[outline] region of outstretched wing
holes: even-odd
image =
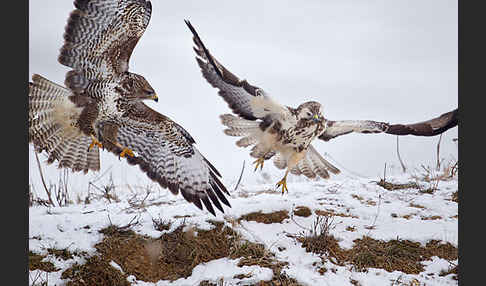
[[[61,49],[58,61],[62,64],[74,69],[66,74],[65,83],[67,87],[79,92],[86,88],[90,81],[99,80],[115,77],[127,71],[130,57],[135,46],[147,27],[151,14],[151,2],[143,0],[95,0],[91,1],[85,0],[75,0],[73,5],[77,8],[71,12],[64,34],[64,44]]]
[[[123,146],[130,148],[135,152],[135,157],[127,157],[128,164],[137,165],[153,180],[158,182],[162,187],[167,188],[175,195],[180,191],[183,197],[188,201],[195,204],[198,208],[202,209],[202,204],[214,215],[215,213],[211,202],[222,212],[224,212],[220,201],[231,207],[223,192],[229,195],[227,190],[220,180],[220,174],[216,169],[194,146],[195,141],[181,126],[163,115],[150,108],[140,101],[126,112],[119,125],[114,139]],[[118,154],[122,150],[116,150]]]
[[[322,140],[327,141],[336,137],[354,132],[363,133],[378,133],[385,132],[389,129],[389,124],[382,122],[373,121],[367,120],[351,120],[335,121],[328,120],[326,123],[327,127],[325,130],[318,138]]]
[[[211,55],[201,40],[195,29],[187,19],[185,22],[193,34],[193,40],[196,46],[194,48],[197,55],[196,59],[201,69],[203,75],[212,86],[219,89],[219,95],[222,96],[234,113],[245,119],[251,120],[262,119],[267,115],[273,113],[287,113],[288,109],[274,101],[261,89],[248,83],[246,80],[241,80],[222,65]]]
[[[417,123],[404,125],[398,124],[390,125],[386,132],[387,134],[404,135],[429,136],[434,136],[442,133],[449,129],[454,127],[458,125],[458,109],[445,113],[433,119]]]

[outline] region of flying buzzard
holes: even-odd
[[[187,131],[175,122],[145,105],[142,101],[148,99],[157,101],[157,97],[152,87],[143,76],[129,72],[129,60],[133,50],[149,23],[152,7],[150,1],[140,0],[125,0],[93,1],[75,0],[73,5],[77,8],[70,14],[64,35],[64,42],[58,60],[62,64],[73,69],[67,73],[65,80],[66,89],[34,73],[29,84],[29,142],[33,143],[37,152],[47,151],[49,164],[58,160],[58,166],[78,171],[100,170],[99,147],[105,148],[111,152],[126,158],[129,164],[137,165],[152,179],[175,194],[180,191],[183,197],[201,209],[203,204],[214,215],[213,203],[223,213],[223,208],[220,202],[231,206],[223,193],[230,194],[220,180],[221,176],[214,166],[194,147],[195,141]]]
[[[286,179],[289,172],[296,175],[302,174],[310,178],[320,177],[329,179],[329,172],[337,174],[341,171],[322,157],[310,143],[316,138],[327,141],[338,136],[353,132],[366,133],[379,133],[384,132],[400,135],[412,134],[416,135],[431,136],[455,126],[450,116],[439,120],[422,122],[417,125],[391,125],[387,123],[367,120],[353,120],[333,121],[324,117],[322,107],[320,103],[313,101],[303,103],[296,108],[281,105],[268,96],[261,88],[251,85],[245,80],[241,80],[228,70],[213,57],[203,43],[191,23],[186,20],[187,25],[193,34],[193,40],[195,44],[196,59],[206,80],[214,87],[219,89],[219,94],[228,104],[231,109],[237,116],[230,114],[221,115],[222,124],[229,128],[224,130],[225,135],[243,137],[236,142],[237,146],[244,147],[253,146],[250,153],[251,157],[258,158],[254,162],[256,170],[263,167],[264,161],[272,158],[276,167],[280,169],[286,169],[284,177],[277,183],[277,187],[281,187],[283,192],[287,190]]]

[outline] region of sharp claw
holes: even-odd
[[[119,158],[121,157],[125,157],[127,155],[131,157],[134,157],[134,154],[132,150],[128,148],[124,148],[120,154],[119,153]]]
[[[261,171],[262,170],[264,163],[264,158],[262,157],[258,159],[253,162],[254,165],[255,163],[255,167],[254,171],[256,172],[259,166]]]
[[[103,148],[103,146],[93,135],[92,137],[92,141],[88,148],[88,153],[95,145],[98,146],[99,148]]]
[[[282,196],[285,192],[286,190],[288,193],[288,190],[286,182],[286,177],[283,178],[283,179],[279,181],[276,185],[277,188],[281,186],[282,186]]]

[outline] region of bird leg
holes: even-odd
[[[283,195],[286,190],[288,193],[287,183],[286,185],[286,180],[289,170],[287,169],[283,178],[276,184],[277,188],[281,186],[282,186],[282,193]]]
[[[94,135],[91,135],[92,141],[93,142],[89,145],[88,150],[89,151],[96,145],[100,148],[102,148],[103,147],[101,141],[100,143]]]
[[[264,159],[265,161],[264,157],[261,157],[259,158],[252,163],[255,164],[255,168],[254,170],[255,172],[258,168],[259,166],[261,171],[262,170],[264,163]]]
[[[120,154],[119,153],[119,157],[126,157],[126,155],[131,156],[129,157],[134,157],[134,153],[133,152],[130,148],[122,146],[120,143],[112,141],[112,140],[106,137],[102,140],[105,140],[109,142],[122,150]]]

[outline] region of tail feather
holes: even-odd
[[[100,166],[99,161],[99,150],[97,145],[88,152],[88,148],[91,142],[91,138],[82,133],[75,125],[82,108],[77,107],[69,98],[71,91],[40,76],[34,73],[32,80],[29,84],[29,142],[34,144],[36,152],[46,151],[49,156],[47,162],[49,164],[57,160],[59,162],[58,167],[63,168],[71,168],[74,172],[78,171],[99,170]]]

